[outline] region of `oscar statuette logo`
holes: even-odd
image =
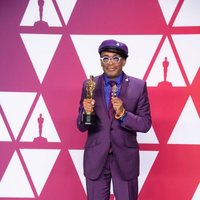
[[[93,94],[96,84],[94,81],[94,78],[91,74],[90,77],[87,83],[86,88],[86,97],[87,99],[91,99],[93,98]],[[83,118],[84,124],[88,125],[92,125],[95,124],[95,120],[96,116],[94,111],[92,112],[88,112],[84,113]]]
[[[39,131],[39,136],[35,138],[34,137],[34,142],[40,143],[44,143],[49,142],[46,140],[48,139],[42,136],[43,128],[44,119],[41,113],[40,112],[38,119],[37,119]]]

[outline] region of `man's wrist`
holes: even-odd
[[[115,114],[115,118],[118,119],[122,118],[125,114],[126,112],[127,111],[123,108],[122,112],[119,114]]]

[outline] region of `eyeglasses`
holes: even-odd
[[[103,63],[106,64],[107,64],[111,61],[116,64],[119,63],[122,57],[118,56],[108,57],[110,56],[105,56],[100,58]]]

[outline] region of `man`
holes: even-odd
[[[136,137],[137,132],[147,132],[151,126],[151,122],[150,107],[148,98],[147,89],[145,81],[127,75],[122,71],[128,56],[128,47],[124,43],[113,40],[106,40],[101,43],[98,51],[100,55],[100,60],[102,68],[104,72],[102,75],[94,77],[95,87],[92,98],[86,98],[86,87],[87,81],[83,82],[82,96],[80,101],[79,114],[77,120],[77,127],[81,132],[88,131],[88,137],[85,145],[84,158],[84,174],[86,178],[86,181],[88,200],[109,200],[111,178],[113,183],[113,189],[116,200],[136,200],[138,196],[139,156],[139,149]],[[95,111],[96,117],[95,124],[91,125],[85,125],[83,119],[84,113],[91,113]],[[111,91],[117,93],[110,98],[110,93]],[[110,116],[110,109],[114,112]],[[114,86],[116,91],[112,91]],[[111,80],[113,84],[109,84]]]

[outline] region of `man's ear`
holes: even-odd
[[[122,67],[123,66],[126,64],[126,59],[123,59]]]

